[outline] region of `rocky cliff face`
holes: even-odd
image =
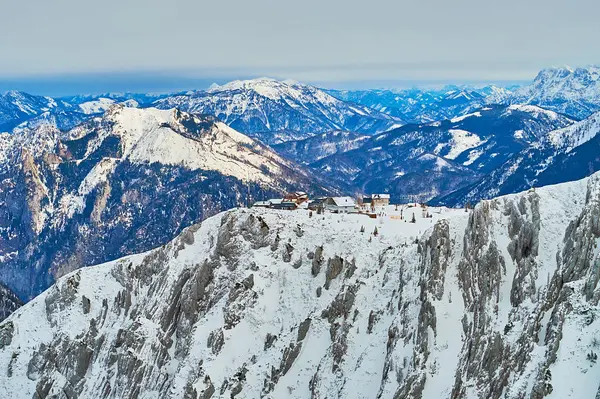
[[[433,209],[434,219],[419,219],[416,224],[390,219],[379,221],[351,215],[314,215],[266,210],[237,210],[223,213],[187,229],[175,240],[155,250],[71,273],[0,324],[0,397],[196,398],[432,398],[556,398],[596,396],[599,390],[600,308],[598,240],[600,236],[600,175],[584,180],[483,202],[470,212]]]
[[[22,305],[21,300],[7,287],[0,283],[0,321],[6,318],[17,309]]]

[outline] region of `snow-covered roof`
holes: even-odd
[[[371,198],[376,199],[390,199],[390,194],[373,194],[372,193]]]
[[[268,201],[257,201],[252,205],[255,206],[269,206],[270,204],[270,202]]]
[[[353,198],[349,197],[332,197],[333,202],[338,206],[355,206],[355,202]]]
[[[285,200],[281,199],[271,199],[267,201],[272,205],[276,204],[280,204]]]

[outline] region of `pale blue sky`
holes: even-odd
[[[93,2],[77,0],[0,0],[2,11],[0,18],[3,33],[0,39],[0,89],[34,86],[41,92],[54,86],[79,87],[84,91],[130,90],[136,87],[158,90],[188,88],[209,81],[221,81],[237,78],[267,76],[340,86],[362,86],[364,82],[483,81],[517,81],[531,79],[543,67],[600,63],[599,26],[600,2],[596,0],[508,0],[492,2],[477,0],[400,0],[342,1],[306,0],[294,2],[267,0],[223,0],[210,2],[194,0],[108,0]]]

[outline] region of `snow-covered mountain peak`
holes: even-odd
[[[10,91],[0,96],[0,130],[10,130],[25,120],[35,117],[45,112],[54,110],[60,106],[55,99],[48,97],[31,95],[23,92],[15,91]]]
[[[237,80],[208,90],[209,93],[218,93],[236,91],[251,91],[268,98],[272,100],[279,100],[292,99],[298,101],[304,101],[317,100],[324,104],[333,104],[341,101],[316,88],[291,80],[279,81],[271,78],[263,77],[250,80]]]
[[[309,85],[288,81],[280,81],[267,78],[260,78],[251,80],[235,81],[203,91],[176,95],[159,100],[154,104],[158,108],[165,109],[176,108],[192,113],[200,113],[213,115],[238,131],[251,135],[269,144],[308,138],[316,134],[336,130],[344,130],[370,134],[388,130],[404,123],[402,119],[382,113],[368,107],[340,100],[320,89]]]
[[[534,104],[583,119],[600,109],[600,65],[574,68],[564,67],[542,69],[531,84],[518,89],[506,100],[511,103]]]
[[[506,88],[493,85],[489,85],[482,89],[486,96],[485,102],[489,104],[500,104],[505,102],[507,98],[508,98],[512,95],[512,91]]]
[[[106,140],[111,137],[119,137],[119,157],[133,162],[158,163],[169,165],[181,165],[189,169],[214,170],[241,180],[259,181],[265,183],[273,183],[274,177],[282,174],[282,166],[288,166],[288,163],[266,147],[209,116],[192,115],[175,109],[131,108],[117,104],[110,107],[105,114],[75,129],[70,139],[80,139],[92,133],[94,137],[88,141],[84,157],[88,157],[98,151]]]

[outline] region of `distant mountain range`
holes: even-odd
[[[24,121],[37,117],[46,112],[51,112],[65,105],[49,97],[37,96],[15,91],[10,91],[0,96],[0,132],[10,130]]]
[[[312,167],[333,181],[350,183],[358,192],[388,192],[398,201],[426,201],[451,192],[471,183],[500,166],[520,152],[534,145],[551,131],[571,125],[575,121],[569,117],[533,106],[518,106],[490,105],[464,116],[426,124],[411,124],[352,143],[348,151],[341,151],[312,163]],[[285,143],[284,153],[289,153],[294,143]],[[299,159],[305,162],[315,156],[310,153]],[[318,154],[323,151],[312,143]],[[328,138],[324,138],[324,146],[328,145]],[[321,136],[308,139],[314,141]]]
[[[363,105],[402,119],[411,123],[426,123],[450,118],[463,115],[483,106],[488,103],[502,103],[511,95],[511,90],[494,86],[486,86],[482,88],[473,88],[457,86],[447,86],[442,89],[435,89],[429,90],[423,89],[393,90],[359,90],[353,91],[327,90],[330,94],[338,98]]]
[[[248,81],[236,81],[204,91],[197,91],[168,97],[157,101],[154,106],[163,109],[177,108],[188,112],[214,115],[221,120],[236,129],[269,144],[275,144],[286,141],[304,139],[316,134],[336,130],[350,131],[368,134],[378,133],[405,124],[401,118],[389,115],[361,105],[340,100],[315,87],[294,82],[262,78]]]
[[[144,95],[129,94],[110,94],[95,96],[79,96],[56,99],[48,97],[32,95],[27,93],[12,91],[0,96],[0,132],[18,129],[33,128],[41,124],[51,124],[62,130],[70,129],[94,116],[101,115],[113,105],[119,103],[131,107],[146,106],[150,105],[151,101],[142,102],[142,100],[150,98],[154,101],[161,97]]]
[[[425,123],[460,116],[488,104],[510,104],[535,105],[580,119],[584,119],[600,109],[600,67],[596,66],[574,68],[550,68],[540,71],[532,83],[522,87],[511,87],[505,88],[491,85],[478,88],[463,86],[448,86],[441,89],[375,90],[360,90],[352,91],[326,90],[332,95],[346,101],[352,101],[413,123]]]
[[[290,190],[301,190],[325,194],[329,185],[299,166],[280,157],[269,148],[217,121],[213,117],[192,115],[177,110],[137,109],[114,104],[102,117],[96,117],[64,133],[47,124],[0,136],[0,233],[0,280],[23,299],[31,298],[47,288],[55,278],[75,269],[155,247],[171,239],[185,227],[223,210],[246,204],[250,201],[278,196]]]
[[[490,198],[500,195],[517,192],[531,188],[580,179],[600,170],[600,111],[586,119],[562,129],[553,131],[541,137],[539,141],[517,153],[476,183],[437,199],[431,203],[452,205],[463,204],[468,202],[475,203],[483,199]]]

